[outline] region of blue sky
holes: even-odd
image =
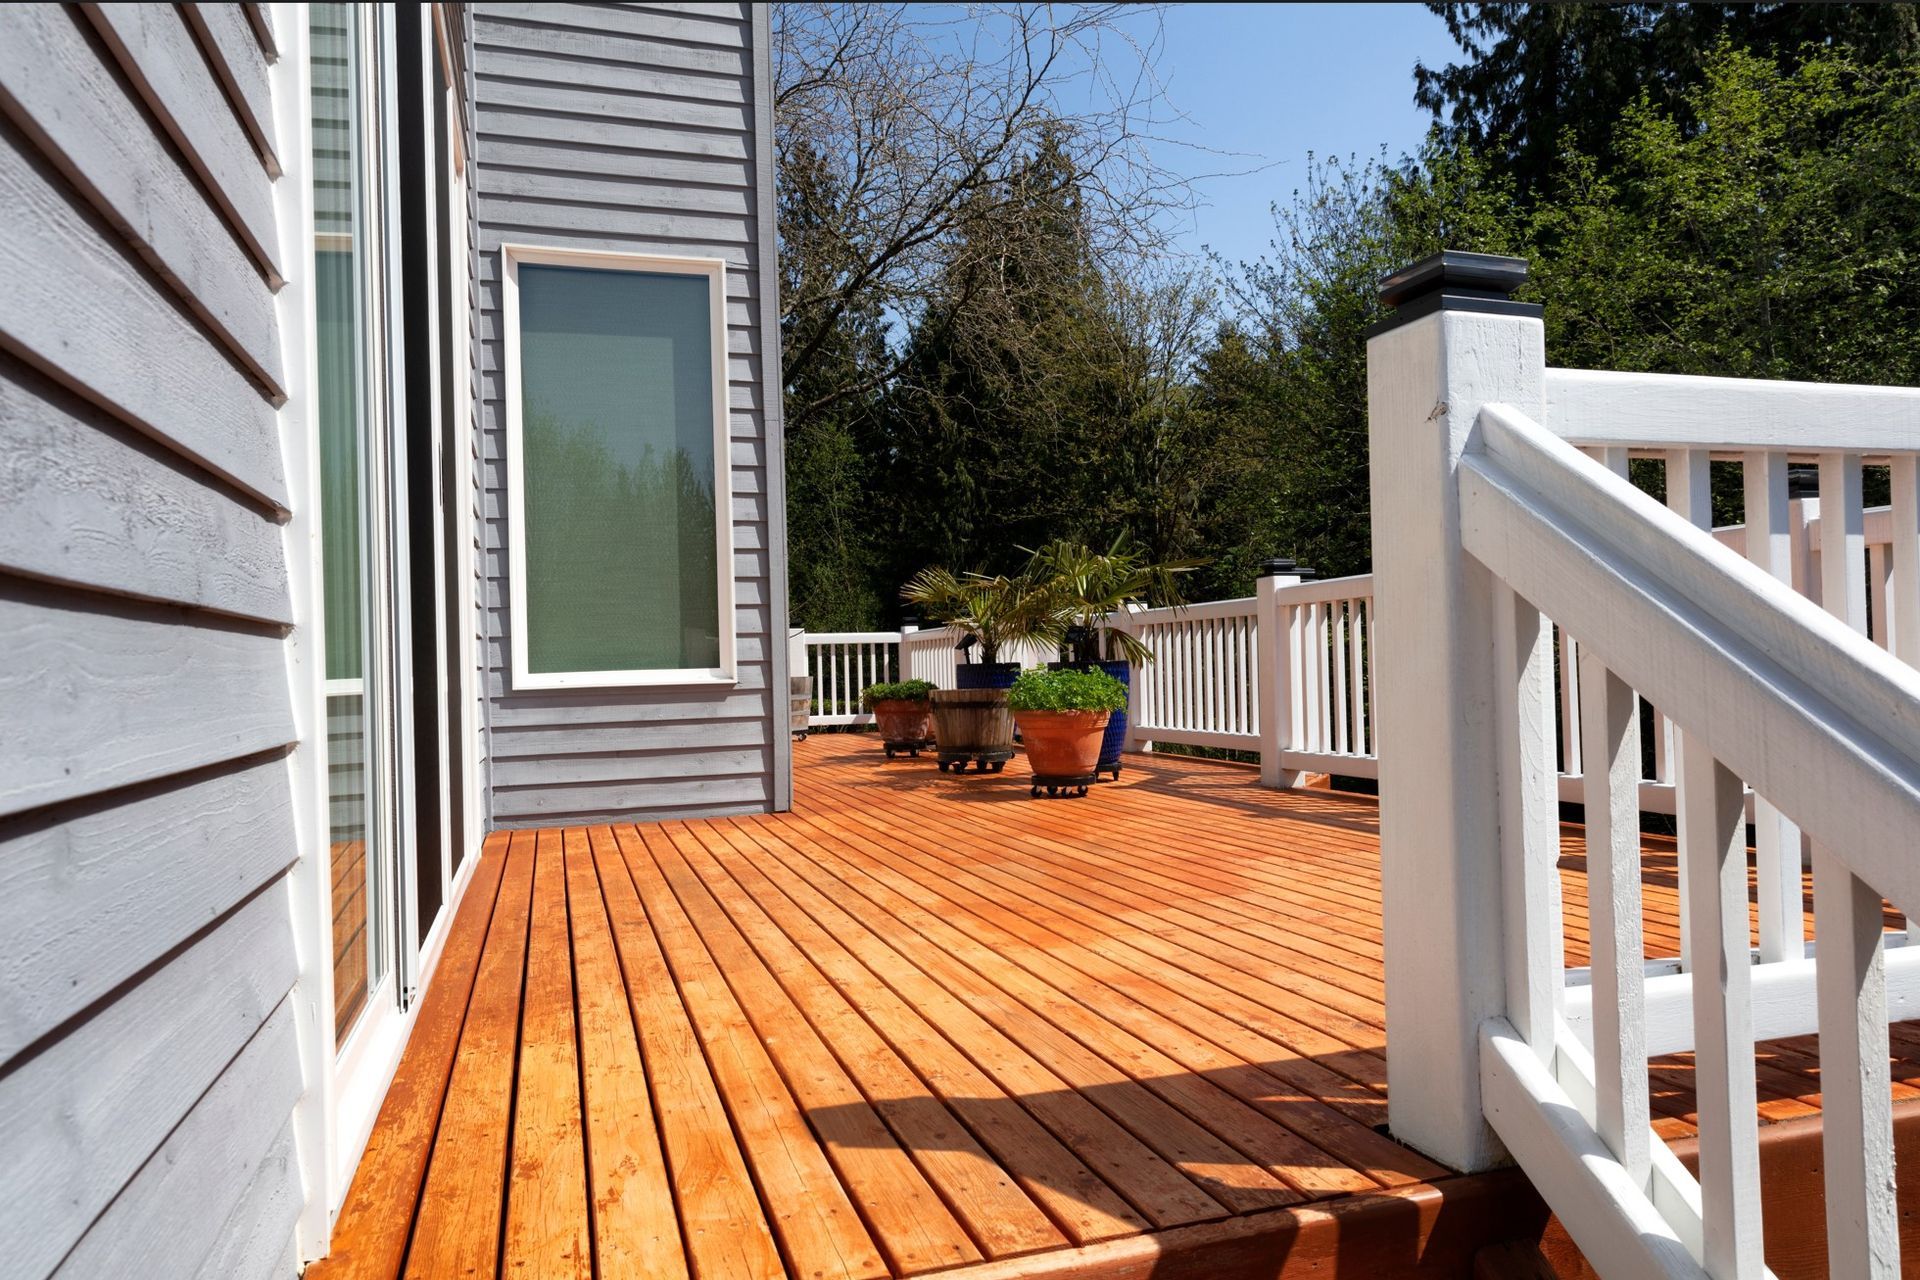
[[[1204,203],[1177,227],[1181,244],[1195,254],[1208,245],[1233,262],[1261,254],[1272,235],[1271,202],[1284,201],[1304,180],[1308,153],[1373,156],[1384,143],[1393,159],[1419,145],[1430,118],[1412,104],[1413,64],[1443,65],[1460,57],[1441,20],[1419,4],[1303,4],[1177,4],[1164,13],[1164,48],[1158,63],[1171,104],[1189,119],[1164,131],[1174,140],[1194,140],[1217,150],[1244,153],[1240,158],[1214,156],[1172,144],[1158,148],[1163,164],[1189,175],[1269,166],[1257,172],[1209,179],[1198,186]]]

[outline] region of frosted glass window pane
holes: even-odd
[[[522,263],[518,267],[524,523],[527,670],[532,673],[710,669],[721,666],[717,569],[712,347],[707,277]]]

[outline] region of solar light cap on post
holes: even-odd
[[[1258,577],[1293,576],[1305,581],[1315,577],[1317,571],[1310,567],[1297,565],[1293,559],[1285,557],[1272,557],[1262,561]]]
[[[1528,263],[1520,258],[1456,250],[1445,250],[1382,277],[1379,283],[1379,297],[1392,312],[1367,331],[1370,338],[1438,311],[1465,311],[1538,318],[1544,313],[1540,304],[1514,301],[1512,295],[1528,278]]]

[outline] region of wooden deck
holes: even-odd
[[[1371,801],[1319,792],[1270,793],[1236,768],[1155,756],[1085,801],[1029,802],[1019,759],[1003,775],[952,779],[920,761],[885,761],[871,736],[822,735],[796,747],[796,811],[758,818],[497,834],[489,840],[335,1233],[335,1252],[315,1277],[422,1275],[779,1276],[1215,1274],[1234,1248],[1292,1248],[1296,1262],[1335,1241],[1345,1269],[1381,1221],[1380,1247],[1446,1272],[1432,1216],[1446,1201],[1524,1220],[1531,1194],[1512,1180],[1457,1179],[1378,1132],[1386,1120],[1377,821]],[[1763,1117],[1783,1120],[1817,1110],[1817,1068],[1806,1044],[1778,1043],[1759,1055]],[[1653,841],[1646,870],[1649,950],[1677,949],[1671,850]],[[1688,1067],[1683,1055],[1654,1064],[1655,1105],[1667,1133],[1690,1130]],[[1577,829],[1567,831],[1568,964],[1585,963],[1584,875]],[[1920,1031],[1896,1027],[1897,1079],[1920,1080]]]

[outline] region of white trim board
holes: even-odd
[[[500,246],[505,377],[504,400],[506,432],[510,621],[508,638],[514,690],[540,690],[650,686],[734,685],[737,677],[736,599],[731,505],[730,438],[726,318],[726,263],[723,259],[587,250],[506,242]],[[527,616],[524,526],[524,470],[518,267],[523,263],[642,273],[705,276],[709,284],[709,308],[719,645],[720,667],[709,669],[636,670],[554,673],[529,671],[524,620]]]
[[[1816,1033],[1819,1029],[1815,985],[1816,966],[1808,943],[1808,958],[1754,965],[1751,974],[1753,1033],[1757,1041]],[[1669,973],[1648,977],[1645,984],[1645,1050],[1649,1057],[1694,1049],[1694,1027],[1692,1019],[1692,973]],[[1920,1017],[1920,947],[1905,947],[1903,937],[1891,935],[1885,958],[1887,1020],[1891,1022]],[[1592,1045],[1592,986],[1568,986],[1564,993],[1566,1022],[1581,1043]]]

